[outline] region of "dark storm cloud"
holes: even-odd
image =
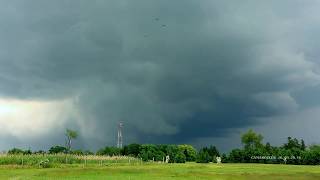
[[[28,2],[14,1],[1,1],[0,27],[0,96],[23,99],[52,100],[70,98],[74,99],[74,105],[82,119],[70,119],[67,124],[77,124],[83,133],[87,132],[93,140],[90,144],[95,146],[102,141],[110,144],[114,142],[116,123],[120,120],[124,121],[128,141],[145,141],[164,142],[169,139],[181,142],[186,142],[198,138],[224,136],[230,129],[242,128],[259,123],[256,118],[276,116],[304,108],[304,99],[313,96],[304,92],[316,92],[308,89],[317,87],[320,81],[317,49],[320,37],[309,35],[319,31],[319,19],[315,18],[319,4],[315,1],[267,1],[263,2],[249,1],[174,1],[170,0],[158,1],[143,0],[137,1],[122,0],[118,1],[42,1],[33,0]]]

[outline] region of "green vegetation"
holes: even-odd
[[[22,179],[26,180],[49,179],[103,179],[129,180],[160,179],[164,180],[169,179],[187,180],[202,179],[241,180],[271,180],[316,180],[320,179],[320,168],[316,166],[288,165],[249,164],[223,164],[219,165],[213,164],[200,164],[196,163],[176,164],[162,164],[154,163],[132,164],[117,164],[92,165],[84,168],[82,165],[65,165],[64,168],[51,168],[47,169],[33,168],[23,168],[11,166],[0,166],[0,179]]]
[[[249,131],[242,135],[241,139],[244,146],[244,149],[234,149],[228,154],[230,155],[222,159],[223,162],[242,163],[255,163],[278,164],[283,163],[287,164],[306,165],[320,165],[320,150],[317,145],[313,145],[307,148],[303,140],[299,140],[295,138],[288,137],[287,141],[288,142],[279,147],[271,146],[270,143],[262,144],[263,136],[254,132],[253,130],[249,130]]]
[[[193,146],[189,145],[178,145],[179,150],[181,153],[182,151],[185,156],[186,158],[185,162],[186,161],[190,162],[195,161],[197,153],[197,151]]]
[[[276,164],[314,165],[320,165],[320,146],[316,145],[306,146],[303,140],[299,140],[295,138],[288,137],[287,142],[280,146],[279,147],[273,146],[269,143],[263,144],[263,136],[251,130],[248,131],[242,135],[241,140],[243,147],[242,149],[234,149],[228,154],[221,154],[215,146],[203,147],[198,151],[190,145],[143,144],[131,144],[127,145],[122,148],[112,147],[106,147],[102,148],[95,153],[90,151],[76,150],[71,150],[71,140],[77,138],[77,132],[67,129],[66,133],[67,139],[66,147],[58,145],[52,147],[46,152],[41,150],[36,152],[14,148],[8,151],[8,155],[26,155],[39,154],[46,156],[56,154],[76,155],[81,156],[88,155],[109,156],[107,157],[118,156],[133,157],[147,162],[150,161],[165,162],[167,155],[169,158],[169,163],[181,163],[192,162],[203,163],[216,162],[216,158],[220,156],[223,163],[253,163]],[[2,162],[10,162],[6,160]],[[60,162],[60,159],[55,161]],[[37,164],[38,162],[30,164]],[[72,162],[72,157],[70,161]]]
[[[104,148],[103,148],[97,151],[97,155],[104,155],[113,156],[117,156],[121,155],[121,150],[120,148],[112,147],[106,147]]]
[[[201,150],[200,150],[197,156],[196,162],[199,163],[209,163],[211,160],[212,159],[207,151]]]
[[[295,138],[288,137],[288,141],[281,146],[277,147],[273,146],[269,143],[263,144],[263,136],[251,130],[242,135],[241,140],[244,148],[239,149],[234,149],[228,154],[221,154],[215,146],[203,147],[198,151],[190,145],[142,144],[131,144],[127,145],[122,148],[110,147],[106,147],[102,148],[95,153],[90,151],[76,150],[71,150],[71,141],[77,137],[77,133],[74,131],[67,130],[67,140],[66,147],[58,145],[53,146],[47,151],[42,150],[33,152],[30,150],[24,150],[16,148],[11,149],[7,153],[0,155],[0,179],[43,179],[44,176],[47,179],[160,179],[238,179],[285,179],[300,179],[298,180],[320,179],[320,168],[317,166],[307,166],[301,165],[320,165],[320,146],[316,145],[306,146],[303,140],[298,140]],[[221,157],[223,164],[212,164],[216,162],[216,157]],[[166,157],[169,157],[169,164],[165,163]],[[293,166],[287,164],[298,164]]]
[[[11,155],[0,155],[0,165],[17,165],[23,167],[37,167],[41,168],[41,167],[45,168],[54,167],[61,167],[64,165],[81,165],[85,166],[89,165],[115,163],[141,163],[141,160],[132,157],[118,156],[112,156],[114,157],[107,156],[85,155],[63,154],[37,154],[27,155],[19,154]]]
[[[215,146],[211,146],[208,148],[209,147],[205,147],[201,149],[200,150],[197,156],[196,162],[201,163],[205,163],[214,162],[216,161],[216,157],[219,157],[220,155],[220,154],[216,147]]]
[[[72,141],[72,140],[77,138],[78,136],[78,135],[77,131],[72,130],[70,129],[66,129],[66,131],[65,135],[67,139],[66,142],[66,146],[68,147],[66,147],[68,151],[71,151]]]
[[[65,153],[69,150],[65,147],[61,146],[54,146],[49,149],[49,154],[56,154],[61,153]]]

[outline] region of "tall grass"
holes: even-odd
[[[132,157],[124,156],[108,156],[86,155],[82,155],[60,154],[42,154],[22,155],[17,155],[1,154],[0,157],[0,165],[16,165],[27,166],[50,167],[54,167],[65,164],[86,165],[103,165],[117,163],[140,163],[140,160]]]

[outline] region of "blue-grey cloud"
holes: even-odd
[[[227,136],[232,129],[243,128],[262,123],[271,123],[272,117],[287,114],[318,105],[318,101],[312,98],[316,96],[320,81],[318,43],[317,31],[320,27],[317,10],[320,5],[317,1],[266,1],[262,2],[250,1],[214,1],[210,0],[198,1],[193,0],[181,1],[152,1],[148,0],[132,1],[125,0],[117,1],[65,1],[61,0],[55,1],[32,0],[27,2],[15,1],[1,1],[0,27],[0,95],[4,98],[45,101],[71,99],[73,105],[78,114],[78,118],[69,118],[65,124],[78,128],[91,142],[82,141],[93,147],[100,146],[102,142],[109,144],[114,143],[116,123],[120,120],[125,121],[126,142],[192,142],[201,138],[220,137]],[[266,118],[263,122],[257,119]],[[308,103],[311,97],[312,103]]]

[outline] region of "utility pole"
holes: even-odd
[[[117,146],[118,148],[122,148],[123,144],[123,140],[122,133],[123,124],[121,121],[118,125],[118,135]]]

